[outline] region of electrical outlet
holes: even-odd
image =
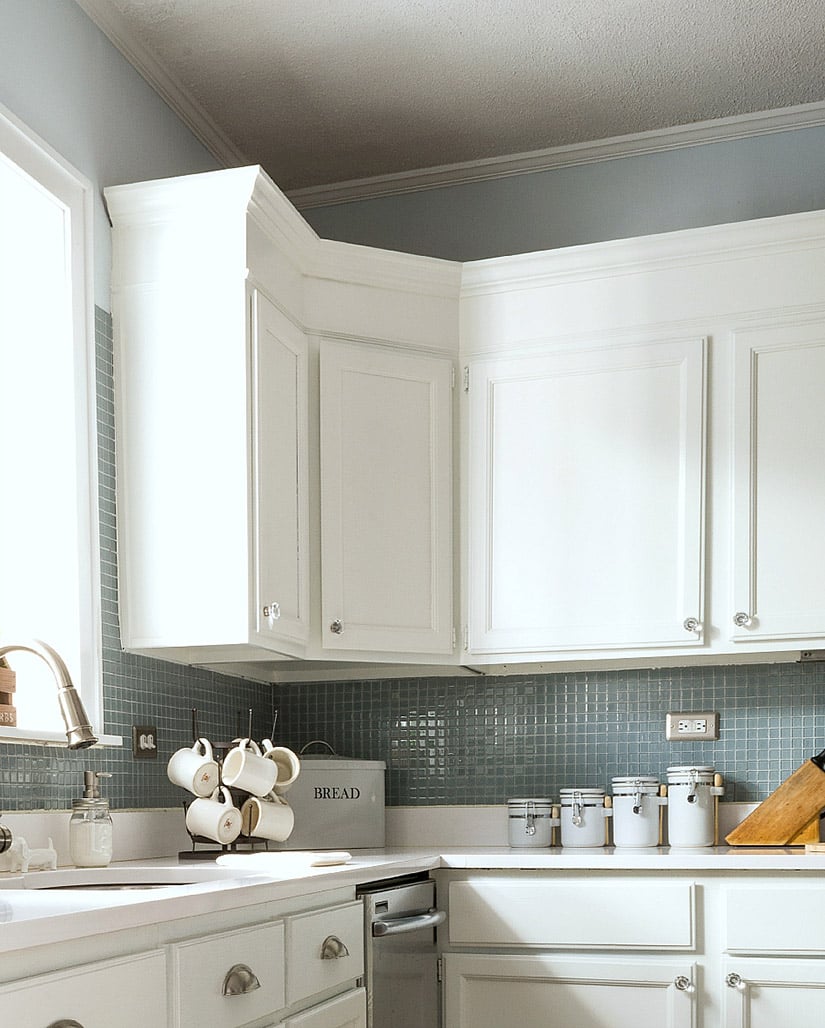
[[[668,713],[666,717],[666,739],[672,741],[704,741],[719,739],[719,721],[718,714],[714,712],[681,712],[679,713]]]

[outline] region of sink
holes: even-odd
[[[238,871],[231,868],[192,866],[157,866],[127,867],[115,865],[97,868],[70,868],[26,873],[22,877],[23,888],[38,890],[138,890],[170,888],[236,879],[240,877]]]

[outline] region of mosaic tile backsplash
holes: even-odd
[[[225,738],[253,709],[255,736],[268,735],[277,709],[279,742],[299,748],[312,739],[325,739],[340,755],[386,760],[388,805],[495,804],[517,796],[555,796],[565,786],[608,786],[613,775],[641,772],[662,775],[669,764],[710,763],[726,778],[728,800],[754,801],[763,798],[809,756],[825,746],[825,663],[712,667],[479,678],[433,678],[269,686],[122,653],[120,648],[117,603],[112,327],[110,314],[96,311],[97,387],[102,575],[104,701],[107,733],[124,736],[125,747],[72,753],[64,748],[0,745],[0,810],[66,809],[79,791],[83,768],[112,772],[106,790],[115,809],[173,807],[182,803],[182,792],[166,780],[165,765],[170,753],[190,740],[191,707],[197,706],[203,732],[213,739]],[[667,743],[664,738],[664,717],[668,711],[713,710],[720,713],[721,738],[709,743]],[[133,723],[156,724],[161,750],[157,761],[134,760],[129,743]]]

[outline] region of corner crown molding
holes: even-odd
[[[825,101],[615,137],[594,141],[402,172],[289,191],[287,196],[299,210],[477,182],[689,147],[825,125]]]

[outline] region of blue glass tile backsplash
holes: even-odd
[[[313,739],[324,739],[341,755],[386,760],[388,805],[494,804],[516,796],[555,796],[565,786],[608,786],[613,775],[641,772],[662,775],[669,764],[709,763],[725,775],[728,800],[761,800],[806,758],[825,746],[825,663],[608,671],[473,678],[432,678],[270,686],[123,653],[120,649],[117,600],[112,327],[110,314],[98,309],[96,319],[103,630],[103,662],[106,732],[125,737],[125,747],[72,753],[62,748],[0,744],[0,810],[67,808],[78,792],[83,768],[111,771],[107,792],[116,809],[178,806],[183,794],[166,779],[165,764],[171,752],[190,741],[190,708],[197,706],[203,731],[213,740],[233,736],[252,708],[254,735],[267,736],[277,709],[279,742],[299,748]],[[712,710],[720,713],[721,738],[711,743],[669,743],[664,740],[664,717],[668,711]],[[136,723],[157,725],[161,752],[158,760],[135,760],[131,751],[131,727]]]
[[[296,747],[320,737],[341,754],[387,760],[387,796],[389,805],[501,803],[512,797],[558,797],[559,788],[573,786],[610,786],[612,776],[637,773],[664,775],[667,766],[690,763],[711,764],[726,777],[726,798],[750,802],[763,798],[808,757],[825,747],[825,663],[791,664],[586,672],[512,677],[433,679],[282,686],[277,689],[281,737]],[[719,711],[720,740],[706,743],[667,742],[663,736],[667,711]]]

